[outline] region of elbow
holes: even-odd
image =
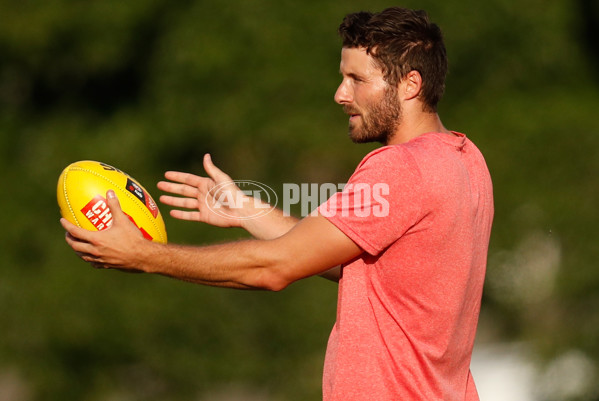
[[[284,290],[288,285],[289,284],[275,283],[266,287],[265,286],[265,290],[273,292],[278,292]]]
[[[269,291],[278,292],[283,290],[296,280],[289,273],[293,270],[285,260],[271,260],[263,264],[259,269],[254,281],[253,286],[256,288]]]
[[[257,287],[268,291],[277,292],[281,291],[288,287],[292,282],[292,280],[290,280],[277,269],[265,269],[259,282]]]
[[[282,291],[295,281],[302,278],[294,273],[298,270],[295,261],[290,253],[286,252],[282,252],[280,248],[272,248],[267,252],[263,251],[258,254],[256,258],[252,262],[256,269],[252,269],[255,274],[252,275],[253,279],[251,285],[253,287],[259,289],[276,292]],[[274,242],[270,241],[267,243],[274,246]]]

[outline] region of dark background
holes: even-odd
[[[82,263],[64,243],[55,194],[59,172],[71,162],[87,159],[103,161],[134,175],[157,198],[156,183],[169,168],[202,174],[201,155],[210,151],[216,164],[235,178],[256,180],[281,191],[283,183],[343,183],[372,145],[353,145],[346,137],[347,118],[332,99],[339,80],[340,43],[335,31],[344,14],[364,9],[378,11],[395,3],[384,1],[169,1],[165,0],[20,2],[0,0],[0,170],[2,179],[0,253],[0,400],[318,400],[325,344],[335,317],[336,285],[313,277],[276,294],[211,289],[157,277],[97,271]],[[440,112],[446,127],[466,133],[483,150],[494,180],[496,213],[477,345],[522,343],[541,374],[555,374],[554,385],[562,378],[554,362],[574,354],[587,379],[563,396],[539,395],[540,399],[598,400],[597,365],[599,358],[599,280],[597,234],[599,190],[598,108],[599,104],[599,5],[595,0],[517,1],[500,0],[447,2],[406,0],[401,6],[425,9],[443,29],[450,59],[450,74]],[[245,237],[244,233],[166,219],[170,242],[199,244]]]

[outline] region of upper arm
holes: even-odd
[[[288,284],[303,278],[319,274],[348,261],[361,254],[363,250],[331,222],[321,215],[307,216],[298,223],[286,234],[272,241],[271,245],[278,259],[275,265],[276,273]]]

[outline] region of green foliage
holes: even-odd
[[[101,160],[131,173],[157,197],[153,185],[167,168],[201,173],[201,156],[209,151],[217,164],[235,178],[260,180],[280,190],[284,182],[344,182],[370,147],[356,146],[346,139],[345,117],[331,99],[338,83],[339,44],[335,29],[345,13],[362,9],[379,10],[393,4],[385,1],[305,2],[255,0],[247,2],[187,1],[18,2],[1,0],[0,47],[0,169],[5,187],[2,199],[4,230],[0,235],[2,253],[0,291],[0,383],[14,371],[34,400],[165,400],[216,399],[230,388],[274,400],[319,399],[323,350],[335,316],[336,286],[312,278],[278,294],[237,292],[198,287],[161,278],[96,271],[86,266],[65,246],[54,194],[59,171],[71,162],[84,159]],[[586,0],[518,3],[506,0],[445,2],[409,0],[404,6],[426,9],[445,33],[451,68],[440,116],[449,128],[465,132],[484,151],[494,179],[496,211],[481,329],[492,341],[519,340],[533,344],[547,360],[569,349],[581,350],[597,363],[599,327],[597,317],[599,278],[594,232],[599,219],[599,148],[595,145],[599,96],[592,31],[583,29],[599,19]],[[197,244],[243,237],[243,233],[166,220],[171,241]]]

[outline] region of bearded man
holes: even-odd
[[[278,211],[257,215],[255,202],[241,202],[242,207],[230,207],[225,215],[215,213],[205,201],[216,186],[236,196],[244,196],[231,179],[213,164],[209,154],[203,159],[208,178],[180,172],[167,172],[159,188],[176,196],[161,196],[162,203],[178,208],[171,211],[172,217],[224,227],[236,226],[246,229],[255,239],[232,243],[199,247],[158,244],[146,241],[122,212],[113,191],[107,195],[114,222],[111,228],[102,232],[87,232],[62,219],[68,244],[86,261],[97,267],[144,271],[211,286],[281,290],[295,281],[317,274],[339,282],[337,316],[328,344],[323,373],[323,400],[328,401],[349,401],[436,400],[475,401],[479,398],[469,369],[480,306],[493,213],[493,201],[490,175],[480,151],[464,134],[446,129],[437,114],[437,105],[442,96],[447,68],[446,52],[440,29],[429,20],[425,12],[394,7],[378,13],[361,12],[347,15],[338,29],[343,41],[340,68],[342,80],[334,98],[349,116],[349,137],[356,143],[377,141],[383,145],[363,158],[342,192],[337,193],[319,207],[318,212],[299,220]],[[364,191],[384,184],[384,198],[364,195]]]

